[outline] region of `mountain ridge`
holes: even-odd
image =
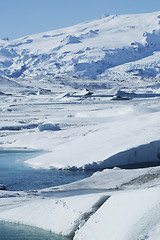
[[[148,77],[146,78],[155,77],[159,78],[160,70],[160,12],[155,13],[141,14],[109,15],[100,19],[78,24],[71,27],[64,28],[43,33],[33,35],[9,41],[5,40],[0,40],[0,72],[1,76],[11,78],[43,76],[48,75],[55,77],[67,76],[70,77],[97,79],[105,78],[114,79],[125,79],[129,77]]]

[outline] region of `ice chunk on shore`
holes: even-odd
[[[40,124],[38,127],[38,129],[40,132],[47,131],[57,131],[61,130],[59,126],[57,124],[45,123],[44,124]]]

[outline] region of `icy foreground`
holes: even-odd
[[[13,221],[18,223],[25,224],[33,226],[42,228],[46,230],[52,231],[55,233],[67,236],[73,237],[75,232],[79,226],[79,225],[83,225],[86,219],[97,210],[97,208],[109,197],[99,196],[100,195],[92,196],[78,196],[62,198],[60,200],[55,198],[33,197],[28,198],[24,197],[14,197],[14,201],[12,201],[12,198],[8,199],[4,198],[1,199],[1,204],[5,204],[5,207],[1,206],[1,212],[0,217],[2,220]]]
[[[107,238],[115,240],[148,239],[157,240],[159,236],[160,219],[159,215],[160,197],[159,187],[160,171],[160,167],[152,168],[132,170],[122,170],[118,169],[108,170],[95,174],[90,178],[71,184],[42,190],[24,193],[25,192],[12,192],[0,191],[0,219],[7,221],[30,225],[53,231],[53,232],[71,237],[68,239],[100,239],[102,240]]]
[[[160,211],[160,200],[159,202],[160,194],[159,189],[148,189],[150,190],[136,191],[122,194],[118,194],[110,198],[82,228],[77,233],[74,239],[87,239],[92,239],[94,240],[99,239],[103,240],[108,239],[121,240],[128,239],[126,240],[149,239],[156,239],[158,240],[160,232],[160,219],[159,215]]]
[[[159,192],[160,168],[154,167],[141,169],[123,170],[115,167],[120,165],[155,161],[159,165],[160,143],[159,134],[160,130],[159,119],[159,91],[152,80],[141,83],[140,87],[135,85],[134,92],[131,85],[127,96],[132,96],[131,100],[111,100],[116,90],[94,90],[90,97],[86,97],[86,90],[77,90],[66,87],[62,88],[53,86],[49,83],[44,81],[39,84],[47,85],[47,89],[52,89],[51,93],[39,94],[37,90],[36,95],[18,93],[13,91],[13,96],[1,96],[1,145],[3,149],[10,149],[14,152],[19,150],[24,151],[28,149],[42,149],[48,151],[38,157],[30,159],[26,162],[37,168],[66,168],[77,169],[103,168],[110,166],[116,168],[94,173],[92,177],[67,185],[31,192],[14,192],[0,191],[0,219],[3,220],[35,226],[76,239],[98,239],[102,240],[108,238],[113,240],[120,239],[124,240],[137,239],[144,239],[157,240],[159,236],[159,229],[160,225],[159,212],[160,199]],[[150,92],[146,91],[147,83]]]
[[[160,61],[160,33],[159,29],[160,17],[160,12],[150,14],[138,15],[110,16],[90,22],[77,25],[69,28],[36,35],[12,41],[1,41],[0,58],[0,153],[4,151],[25,151],[29,149],[44,150],[43,154],[24,162],[35,168],[75,170],[88,170],[93,169],[97,171],[90,178],[66,185],[28,192],[16,192],[0,191],[0,220],[15,222],[39,227],[78,240],[102,239],[117,240],[134,240],[142,239],[159,240],[160,218],[160,194],[159,190],[160,170],[159,164],[160,160],[160,86],[159,81]],[[127,170],[119,169],[127,165],[136,167],[148,164],[149,168]],[[109,167],[113,169],[104,169]]]

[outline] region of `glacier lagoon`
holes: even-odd
[[[69,183],[88,177],[92,175],[93,171],[70,171],[52,170],[38,169],[34,169],[24,164],[24,161],[28,159],[39,155],[43,153],[42,151],[38,151],[17,149],[10,150],[2,149],[0,151],[0,184],[4,184],[7,188],[7,190],[12,191],[24,191],[41,189],[64,184]]]
[[[88,177],[92,175],[93,171],[70,171],[50,170],[34,169],[24,164],[24,162],[26,159],[34,157],[42,153],[42,151],[37,151],[17,149],[10,150],[2,149],[0,151],[0,184],[4,184],[7,188],[7,190],[12,191],[16,190],[21,191],[21,190],[25,191],[39,189],[72,182]],[[11,223],[0,221],[0,231],[1,239],[6,240],[17,240],[21,239],[28,240],[32,239],[37,240],[65,240],[69,239],[69,238],[54,234],[54,233],[37,228],[32,227],[19,224]]]
[[[0,149],[0,183],[6,186],[8,191],[22,191],[37,190],[61,185],[66,184],[80,180],[91,176],[96,170],[75,170],[77,171],[72,170],[40,169],[35,169],[25,164],[24,161],[30,158],[43,154],[43,151],[38,151],[22,149],[14,149],[10,150],[6,149]],[[149,167],[157,166],[160,164],[156,162],[134,164],[121,166],[122,168],[127,169],[133,169]]]

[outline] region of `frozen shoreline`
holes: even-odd
[[[126,170],[117,169],[118,168],[95,173],[92,177],[74,183],[37,191],[23,192],[16,192],[0,191],[0,220],[18,223],[42,228],[46,230],[50,230],[61,235],[73,237],[73,239],[89,239],[93,234],[93,240],[98,238],[105,239],[107,235],[112,239],[124,239],[128,240],[143,235],[150,236],[159,236],[157,232],[160,225],[159,212],[160,198],[159,191],[160,167]],[[155,213],[157,210],[155,224],[150,224]],[[139,226],[135,234],[135,230],[137,223]],[[150,228],[143,228],[149,224]],[[106,229],[106,221],[108,221],[107,225]],[[121,228],[117,227],[121,224]]]
[[[11,41],[1,40],[0,53],[1,71],[0,82],[0,149],[19,149],[41,149],[47,153],[30,159],[25,162],[34,168],[50,169],[81,170],[97,169],[97,172],[87,179],[72,183],[40,190],[25,191],[0,191],[0,220],[20,223],[34,226],[52,231],[58,234],[70,236],[75,240],[131,240],[141,239],[158,240],[160,235],[160,196],[159,192],[160,167],[126,170],[118,168],[129,164],[160,163],[160,45],[160,12],[148,14],[109,16],[93,21],[67,28],[34,35]],[[98,171],[108,167],[114,168]]]
[[[96,168],[97,172],[93,174],[90,178],[66,185],[48,188],[39,191],[21,192],[16,192],[0,191],[0,220],[15,222],[34,226],[53,231],[58,234],[74,236],[74,239],[89,239],[90,231],[102,240],[107,236],[114,240],[118,239],[111,234],[118,234],[119,238],[126,240],[130,240],[127,234],[134,232],[134,227],[141,218],[145,227],[150,222],[153,216],[148,209],[159,212],[159,191],[160,167],[126,170],[117,168],[105,170],[98,172],[99,168],[128,164],[159,161],[160,147],[159,134],[160,130],[159,119],[160,112],[159,107],[159,97],[147,98],[138,98],[126,101],[111,101],[111,98],[103,98],[102,90],[95,91],[99,97],[84,98],[85,90],[77,90],[74,98],[70,97],[64,97],[66,91],[60,93],[61,88],[58,88],[56,93],[53,97],[47,94],[31,96],[21,95],[4,96],[0,99],[2,108],[1,113],[0,131],[1,137],[1,148],[6,149],[42,149],[48,152],[35,158],[28,159],[26,163],[35,168],[48,168],[53,167],[67,169],[87,169]],[[105,216],[113,217],[113,222],[117,217],[114,212],[112,202],[119,206],[119,212],[126,212],[125,219],[129,215],[130,217],[128,223],[124,221],[123,214],[119,215],[118,221],[114,225],[111,220],[109,230],[105,230],[104,236],[100,235],[103,230],[100,226],[106,228],[103,222],[108,221]],[[159,220],[156,214],[157,224],[157,228],[152,227],[144,233],[140,227],[137,236],[152,236],[151,240],[156,240],[158,233]],[[146,198],[152,199],[144,209],[134,218],[133,213],[142,206]],[[123,228],[126,228],[125,237],[118,229],[119,222],[124,222]],[[103,205],[99,204],[103,198],[105,200]],[[132,204],[136,204],[136,209],[132,208]],[[124,204],[119,205],[119,202],[124,200]],[[144,222],[145,214],[148,220]],[[143,94],[147,91],[143,87]],[[129,201],[127,206],[125,199]],[[159,92],[159,88],[155,91]],[[40,124],[41,128],[37,128]]]

